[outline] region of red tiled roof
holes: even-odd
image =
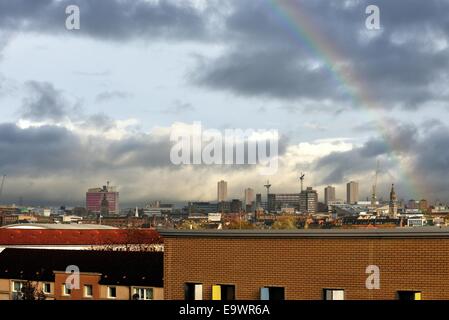
[[[136,244],[155,244],[162,243],[162,239],[157,231],[148,229],[127,229],[105,230],[42,230],[8,229],[0,229],[0,245],[91,245]]]

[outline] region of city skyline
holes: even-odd
[[[332,185],[341,191],[349,180],[359,181],[360,198],[370,197],[377,163],[380,162],[377,193],[386,197],[393,182],[400,198],[447,202],[449,198],[449,152],[448,82],[449,46],[446,12],[449,8],[448,2],[411,0],[405,6],[397,1],[376,0],[381,12],[381,30],[367,30],[365,25],[367,1],[350,0],[341,2],[295,0],[242,2],[234,0],[214,1],[191,0],[181,4],[175,1],[98,1],[88,4],[85,0],[63,1],[47,0],[33,3],[0,1],[0,175],[7,175],[0,203],[7,204],[23,202],[34,205],[83,203],[85,190],[103,181],[112,180],[121,191],[121,203],[129,205],[159,199],[172,201],[211,200],[216,197],[215,183],[224,177],[233,187],[229,197],[239,197],[248,185],[264,195],[263,182],[270,179],[278,193],[299,191],[298,172],[307,172],[306,185],[318,190],[321,198],[325,186]],[[195,121],[200,121],[204,128],[221,132],[231,128],[279,131],[279,171],[272,176],[262,178],[256,165],[173,165],[170,161],[170,132],[175,128],[191,128]],[[81,30],[66,30],[65,7],[69,4],[79,5],[81,17]]]

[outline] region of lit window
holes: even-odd
[[[398,291],[398,299],[401,300],[421,300],[421,292],[419,291]]]
[[[62,288],[63,294],[64,296],[68,296],[71,295],[71,289],[69,289],[69,287],[65,284],[63,284]]]
[[[116,287],[108,287],[108,298],[114,299],[115,297],[116,299]]]
[[[185,286],[185,300],[191,301],[196,300],[202,300],[203,298],[203,286],[202,284],[190,283],[186,283]]]
[[[140,300],[153,300],[153,289],[151,288],[134,288],[134,292],[133,299]]]
[[[93,295],[93,289],[92,285],[85,285],[84,288],[84,296],[87,297],[92,297]]]
[[[344,300],[344,290],[340,289],[324,289],[324,300]]]
[[[51,292],[51,284],[49,283],[43,283],[43,285],[42,289],[44,294],[50,294]]]
[[[233,285],[214,285],[212,288],[212,300],[225,300],[223,301],[230,300],[235,300],[235,286]]]
[[[20,281],[13,281],[13,286],[11,287],[13,287],[12,291],[15,292],[21,292],[22,286],[23,288],[24,283]]]

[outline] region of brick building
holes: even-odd
[[[449,299],[449,273],[447,269],[449,262],[449,228],[438,228],[425,227],[419,228],[374,229],[356,230],[305,230],[283,231],[237,230],[205,231],[162,231],[165,249],[164,260],[164,291],[165,299],[245,299],[254,300],[263,298],[296,300],[307,299],[315,300],[326,299],[425,299]],[[366,282],[378,273],[371,273],[377,266],[379,270],[379,289],[367,289]]]
[[[86,250],[58,250],[36,249],[18,249],[8,248],[0,251],[0,300],[15,300],[22,299],[21,290],[29,280],[38,290],[42,290],[46,300],[163,300],[163,252],[96,251]],[[76,266],[79,271],[79,288],[70,289],[65,283],[69,275],[66,271],[68,266]]]

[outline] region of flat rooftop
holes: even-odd
[[[45,229],[50,230],[48,229],[63,230],[113,230],[118,228],[110,226],[105,225],[91,224],[51,224],[41,223],[43,224],[37,223],[24,223],[20,224],[13,224],[0,227],[0,229],[39,229]]]
[[[287,230],[196,230],[158,230],[161,235],[165,238],[176,237],[197,237],[220,238],[224,237],[239,238],[449,238],[449,227],[405,227],[401,228],[378,229],[374,228],[358,229],[309,229]]]

